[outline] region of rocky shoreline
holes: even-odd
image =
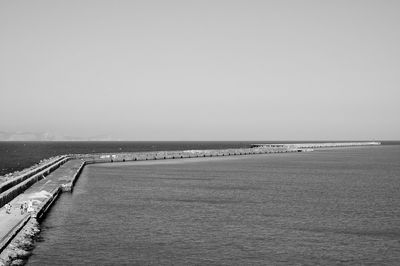
[[[30,219],[23,228],[13,239],[1,253],[0,256],[0,265],[10,266],[17,265],[24,265],[31,254],[34,247],[34,243],[36,238],[40,232],[40,227],[39,222],[35,219]]]

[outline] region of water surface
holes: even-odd
[[[42,224],[41,239],[28,262],[29,265],[253,265],[280,265],[381,264],[398,265],[400,261],[400,146],[382,146],[338,149],[308,153],[274,154],[208,159],[196,159],[93,165],[86,167],[78,181],[73,194],[63,194]]]

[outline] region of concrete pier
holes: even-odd
[[[40,173],[38,172],[43,171],[46,173],[50,171],[51,171],[51,166],[52,166],[58,163],[62,163],[66,161],[69,157],[64,155],[63,156],[59,156],[47,163],[46,163],[24,173],[14,177],[2,183],[0,183],[0,193],[1,193],[12,187],[34,175]]]
[[[18,176],[1,184],[0,185],[0,207],[2,207],[9,202],[14,198],[27,189],[33,184],[44,178],[48,175],[53,171],[62,165],[71,158],[68,156],[62,156],[42,166],[40,166],[20,176]]]
[[[62,192],[64,187],[69,187],[73,183],[77,176],[76,174],[81,171],[84,160],[75,159],[67,162],[44,178],[34,184],[9,202],[12,205],[11,214],[7,214],[4,207],[0,209],[0,250],[1,254],[0,259],[0,265],[2,265],[2,261],[7,261],[7,255],[12,254],[12,250],[6,250],[8,246],[11,242],[25,226],[32,220],[40,220],[46,213],[58,196]],[[25,202],[29,202],[30,200],[33,204],[33,211],[30,213],[25,212],[21,214],[20,206]]]

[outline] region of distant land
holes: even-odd
[[[107,135],[103,135],[88,137],[86,138],[70,136],[65,136],[47,132],[25,132],[27,131],[10,132],[0,131],[0,141],[119,141]]]

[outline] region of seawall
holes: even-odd
[[[289,144],[285,143],[281,144],[277,143],[271,144],[266,143],[264,144],[253,144],[250,146],[255,147],[260,147],[279,148],[296,149],[301,148],[299,149],[318,148],[329,148],[344,147],[365,146],[372,146],[381,145],[381,142],[377,142],[373,141],[371,142],[338,142],[310,143],[297,143]]]
[[[62,156],[44,165],[34,169],[25,174],[16,177],[10,180],[0,184],[0,207],[2,207],[31,186],[48,175],[53,171],[69,160],[71,158],[68,156]]]
[[[230,156],[248,155],[257,154],[276,153],[297,152],[300,150],[293,149],[289,149],[285,147],[256,147],[252,148],[232,149],[203,150],[196,150],[174,151],[143,152],[117,153],[86,154],[82,154],[70,155],[83,160],[88,164],[95,163],[105,163],[116,162],[135,161],[154,160],[173,159],[194,158],[207,157]]]
[[[52,172],[44,179],[39,180],[27,189],[18,195],[10,202],[13,207],[11,213],[7,214],[3,208],[0,212],[0,265],[8,265],[11,261],[27,258],[30,253],[30,247],[32,246],[33,238],[39,231],[38,223],[46,214],[58,197],[64,190],[63,188],[71,186],[79,175],[84,165],[84,161],[77,159],[73,159],[68,161]],[[29,212],[21,211],[19,207],[25,202],[32,202],[33,211]],[[17,185],[15,189],[21,188],[22,183]]]
[[[69,157],[64,155],[56,158],[45,164],[39,166],[33,169],[22,174],[12,178],[2,183],[0,183],[0,193],[1,193],[14,186],[32,176],[49,167],[58,162],[67,158]],[[52,170],[48,169],[47,171],[48,173]]]

